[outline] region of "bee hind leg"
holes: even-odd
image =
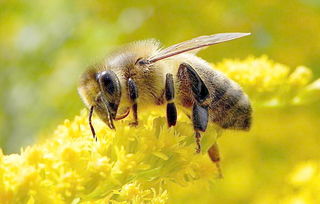
[[[167,75],[166,73],[165,91],[165,95],[167,103],[166,113],[167,117],[167,122],[169,127],[174,126],[176,125],[177,117],[177,112],[176,107],[174,101],[175,93],[174,86],[173,75],[169,73]]]
[[[200,131],[203,132],[205,132],[208,122],[208,107],[199,105],[200,104],[194,103],[192,113],[192,119],[193,125],[195,132],[196,143],[197,145],[196,152],[199,153],[201,152],[201,143],[200,145],[201,140],[201,136]]]
[[[188,83],[190,85],[192,94],[194,98],[192,113],[192,117],[193,126],[195,131],[195,135],[197,146],[196,152],[199,153],[201,152],[201,146],[200,144],[201,140],[201,136],[200,131],[205,132],[207,127],[208,121],[208,105],[205,104],[206,99],[209,97],[209,92],[205,84],[201,78],[198,74],[190,65],[186,63],[182,63],[179,68],[179,72],[184,74],[187,75]]]
[[[220,163],[221,157],[220,159],[220,154],[217,142],[216,142],[209,148],[208,153],[208,154],[212,162],[216,165],[218,172],[218,174],[219,178],[223,178],[222,170],[221,169]]]
[[[130,123],[130,125],[135,126],[139,125],[138,124],[138,113],[137,115],[138,107],[137,103],[138,93],[138,89],[135,82],[130,78],[128,80],[128,89],[130,100],[131,100],[133,104],[131,108],[132,108],[133,113],[134,121]]]

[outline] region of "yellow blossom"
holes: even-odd
[[[83,111],[72,121],[67,120],[59,126],[50,139],[22,150],[21,154],[15,154],[6,156],[1,155],[0,177],[2,181],[0,185],[0,194],[1,202],[10,203],[20,202],[24,203],[29,202],[70,202],[95,201],[99,202],[106,199],[114,203],[130,200],[134,203],[148,202],[153,203],[165,203],[167,199],[167,191],[163,189],[168,181],[183,184],[196,180],[210,177],[214,179],[216,172],[214,164],[207,165],[209,159],[204,155],[195,154],[195,146],[192,128],[184,128],[191,125],[187,118],[180,117],[180,121],[176,128],[167,129],[165,118],[156,113],[140,116],[141,123],[138,128],[129,127],[126,121],[117,123],[117,131],[110,130],[96,117],[93,122],[99,138],[97,142],[94,141],[87,123],[87,111]],[[206,135],[210,138],[209,133],[215,141],[215,131],[212,127]],[[211,141],[207,139],[203,143]],[[204,144],[204,148],[209,146]],[[204,165],[208,168],[203,169]]]
[[[198,183],[203,188],[219,175],[216,167],[210,160],[206,153],[208,148],[214,143],[218,136],[218,130],[213,126],[209,125],[208,130],[203,134],[201,155],[195,153],[195,144],[194,133],[190,119],[180,113],[176,127],[167,128],[166,120],[161,111],[139,114],[140,123],[138,127],[130,127],[127,120],[116,122],[116,131],[108,129],[104,123],[97,118],[93,117],[93,122],[98,138],[97,142],[93,139],[88,123],[88,112],[84,110],[72,120],[65,120],[52,134],[49,138],[34,145],[21,150],[20,154],[4,155],[0,150],[0,203],[128,203],[152,203],[157,204],[168,202],[170,193],[168,186],[172,184],[182,186]],[[319,93],[318,81],[311,82],[312,73],[308,68],[302,67],[292,70],[287,66],[273,62],[264,56],[259,58],[250,57],[244,60],[226,60],[217,64],[216,68],[224,72],[230,77],[242,85],[253,102],[254,109],[265,106],[282,106],[286,104],[298,105],[309,102],[310,93]],[[298,183],[302,185],[311,182],[318,189],[319,185],[312,181],[320,180],[319,169],[312,164],[308,164],[298,169],[291,179],[292,185]],[[237,183],[239,179],[236,172],[231,180],[245,192],[251,174],[248,168],[248,172],[242,183]],[[289,198],[296,203],[303,203],[299,196]],[[313,101],[318,99],[313,97]]]

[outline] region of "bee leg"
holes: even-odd
[[[205,84],[201,78],[198,74],[189,64],[183,63],[182,63],[179,68],[180,69],[184,69],[187,71],[187,75],[189,80],[189,83],[191,87],[192,93],[195,99],[201,106],[209,96],[209,92]]]
[[[132,106],[133,115],[134,119],[134,121],[129,124],[132,126],[137,126],[138,124],[138,119],[137,110],[138,106],[137,108],[137,103],[134,103]]]
[[[166,113],[167,115],[167,122],[169,127],[174,126],[176,125],[177,117],[177,112],[176,107],[174,101],[175,93],[174,86],[173,75],[169,73],[167,75],[166,73],[165,91],[165,95],[167,103]]]
[[[218,173],[219,178],[223,178],[223,176],[220,164],[220,158],[221,160],[219,150],[217,142],[213,144],[208,151],[208,154],[212,162],[215,163],[216,167],[217,167]]]
[[[137,105],[138,91],[136,84],[130,77],[128,80],[128,90],[130,99],[132,102],[133,103],[132,108],[134,120],[134,122],[130,123],[130,125],[137,126],[138,124],[138,117],[137,113],[138,107]]]
[[[94,106],[91,106],[90,109],[88,120],[89,120],[89,124],[92,134],[92,135],[95,140],[96,142],[97,140],[96,134],[92,123],[92,118],[93,114]]]
[[[191,91],[195,100],[193,104],[192,116],[192,120],[194,128],[196,134],[195,134],[197,146],[196,152],[199,153],[201,152],[201,147],[200,143],[201,137],[200,131],[204,132],[206,130],[208,122],[208,105],[204,104],[205,100],[209,97],[209,92],[205,84],[201,78],[198,74],[190,65],[186,63],[181,63],[179,69],[187,75],[188,81],[191,87]]]
[[[197,145],[196,152],[199,153],[201,152],[201,143],[200,145],[201,140],[201,136],[200,131],[204,132],[206,130],[208,122],[208,107],[199,105],[196,103],[194,103],[192,113],[192,120],[194,129],[196,134],[195,133],[196,143]]]

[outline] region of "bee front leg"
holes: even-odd
[[[137,102],[138,94],[138,89],[135,82],[130,78],[128,80],[128,90],[130,99],[132,102],[133,103],[132,108],[134,120],[134,122],[130,123],[130,125],[137,126],[138,124],[138,116],[137,112],[138,108]]]
[[[174,86],[173,75],[169,73],[167,75],[166,73],[165,91],[165,95],[167,103],[167,107],[166,111],[167,117],[167,122],[169,127],[174,126],[176,125],[177,117],[177,112],[176,107],[174,101],[175,93]]]
[[[194,100],[192,112],[192,120],[195,132],[195,134],[197,146],[196,152],[200,154],[201,148],[200,142],[201,140],[201,136],[200,131],[203,132],[206,130],[208,122],[208,105],[205,105],[205,101],[209,96],[209,92],[206,86],[201,78],[198,74],[189,64],[183,63],[179,66],[179,71],[184,74],[187,75],[188,83],[190,85],[192,94],[194,98]]]
[[[92,134],[92,135],[95,140],[96,142],[97,140],[97,139],[96,135],[95,130],[92,123],[92,115],[93,117],[94,106],[92,106],[91,105],[89,114],[88,118],[89,124]]]

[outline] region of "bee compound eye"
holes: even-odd
[[[120,85],[118,77],[117,77],[113,71],[107,70],[109,71],[105,71],[99,74],[99,81],[100,85],[104,92],[110,95],[114,95],[114,94],[119,92],[120,90]]]

